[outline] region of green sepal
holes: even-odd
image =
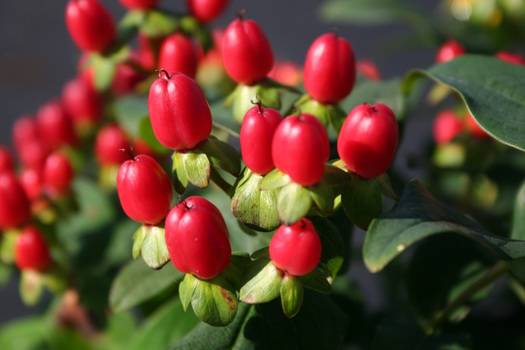
[[[347,183],[351,181],[351,175],[349,174],[344,166],[344,163],[340,160],[330,164],[325,164],[325,170],[323,176],[323,181],[332,187],[337,188],[346,186]]]
[[[213,326],[225,326],[231,323],[235,318],[237,312],[238,304],[237,296],[234,287],[223,277],[219,275],[211,279],[205,281],[195,277],[195,288],[191,300],[192,307],[197,317],[204,322]]]
[[[391,199],[398,200],[399,197],[393,188],[392,185],[390,178],[386,172],[373,179],[376,184],[379,188],[382,195]]]
[[[225,107],[232,106],[232,113],[235,121],[239,124],[241,124],[247,111],[255,105],[251,102],[261,101],[262,106],[279,110],[281,107],[281,102],[278,89],[266,80],[264,80],[257,84],[248,86],[243,84],[238,84],[234,91],[226,98]]]
[[[327,278],[331,278],[330,274],[324,266],[319,265],[311,272],[305,275],[299,277],[304,287],[308,288],[320,293],[325,294],[331,294],[332,292],[331,285]]]
[[[251,258],[253,259],[268,258],[269,260],[269,247],[264,247],[262,248],[257,250],[250,255]]]
[[[292,275],[286,274],[282,280],[280,291],[282,309],[286,317],[292,318],[299,312],[304,296],[304,290],[303,285],[300,279]]]
[[[98,92],[102,92],[107,91],[110,87],[113,81],[116,71],[116,62],[113,61],[103,56],[96,54],[92,54],[90,58],[90,64],[94,72],[94,84],[95,88]]]
[[[14,263],[15,259],[14,255],[16,238],[21,230],[18,229],[14,229],[10,230],[6,230],[0,234],[0,261],[6,264],[10,264]]]
[[[373,219],[382,213],[382,208],[383,204],[382,199],[381,190],[373,179],[361,179],[356,176],[352,180],[343,190],[341,197],[343,208],[348,218],[357,226],[366,231],[368,227]]]
[[[331,140],[336,140],[341,129],[347,114],[342,109],[338,104],[324,104],[313,99],[307,94],[299,98],[293,106],[301,112],[313,115],[320,120],[327,130],[330,126],[332,130],[328,130]]]
[[[240,290],[240,300],[249,304],[255,304],[268,302],[278,297],[280,293],[280,288],[283,277],[283,272],[276,267],[270,259],[259,259],[253,261],[246,271],[242,288]]]
[[[182,161],[185,172],[189,182],[199,188],[204,188],[208,187],[211,175],[211,165],[209,159],[200,149],[195,149],[182,154]]]
[[[210,136],[206,141],[199,146],[199,149],[208,157],[209,161],[212,165],[225,171],[234,176],[238,176],[241,170],[241,157],[234,147],[212,136]]]
[[[335,197],[332,188],[325,181],[321,181],[316,184],[308,187],[309,192],[310,196],[316,207],[320,212],[324,216],[331,214],[333,211],[334,205],[334,201]]]
[[[198,282],[198,278],[190,274],[186,274],[183,279],[179,285],[179,295],[184,311],[187,311],[193,297]]]
[[[170,259],[165,239],[165,230],[163,226],[142,225],[135,234],[133,238],[134,241],[132,249],[133,257],[135,260],[140,254],[147,265],[151,268],[157,270],[163,267]]]
[[[44,288],[43,280],[42,275],[40,272],[32,270],[23,270],[21,273],[19,288],[20,295],[22,300],[25,305],[30,306],[36,305],[40,300],[43,294]]]
[[[260,185],[260,190],[269,190],[279,188],[291,183],[291,179],[288,175],[281,172],[277,169],[272,170],[272,171],[265,175]]]
[[[183,154],[178,152],[174,152],[172,156],[173,163],[172,167],[173,179],[172,183],[176,192],[180,194],[184,193],[189,184],[189,180],[186,174],[184,167],[183,158]]]
[[[286,225],[290,225],[298,221],[305,216],[306,216],[312,204],[312,198],[309,189],[293,182],[291,182],[279,190],[277,201],[277,209],[279,218],[282,223]]]
[[[189,35],[189,36],[194,37],[198,40],[205,52],[206,52],[213,47],[213,37],[211,32],[210,27],[198,21],[195,17],[189,15],[181,18],[179,23],[181,30]]]
[[[261,189],[261,183],[265,177],[252,172],[249,168],[245,168],[242,178],[235,184],[234,191],[231,202],[231,209],[233,214],[239,221],[248,226],[257,230],[267,231],[271,231],[278,227],[280,223],[277,211],[277,189],[265,190]]]

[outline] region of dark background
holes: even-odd
[[[0,143],[11,145],[10,131],[15,119],[25,114],[32,114],[45,102],[60,95],[63,84],[75,75],[77,63],[80,53],[69,37],[64,22],[64,11],[67,1],[1,0],[0,8]],[[425,68],[433,63],[435,52],[431,50],[408,52],[401,54],[388,53],[383,50],[384,45],[400,38],[399,34],[408,33],[408,28],[396,25],[373,27],[353,27],[321,22],[317,15],[317,8],[323,1],[291,0],[233,0],[225,13],[213,26],[224,27],[234,18],[234,11],[246,9],[245,17],[256,20],[266,33],[273,47],[275,55],[278,59],[292,60],[302,64],[308,47],[316,37],[337,27],[338,33],[352,43],[357,59],[371,59],[376,62],[384,78],[402,76],[412,68]],[[28,308],[23,305],[18,294],[18,276],[13,276],[6,287],[0,287],[0,324],[17,317],[38,312],[38,307]],[[376,300],[377,280],[361,266],[353,265],[352,274],[359,274],[360,287],[371,292],[365,294],[372,307],[380,306]],[[118,21],[125,11],[116,0],[101,0],[110,10]],[[160,0],[161,7],[184,11],[183,0]],[[437,0],[412,1],[429,12],[436,6]],[[362,241],[363,233],[358,231],[355,238],[357,244]]]

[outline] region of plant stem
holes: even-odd
[[[211,167],[211,180],[222,190],[229,196],[231,196],[232,185],[229,184],[220,174],[214,167]]]
[[[464,291],[453,300],[425,326],[425,331],[430,334],[442,323],[449,319],[451,315],[470,300],[476,293],[493,283],[508,272],[510,266],[508,262],[500,260],[482,276],[472,284]]]
[[[229,128],[225,126],[214,121],[212,124],[213,126],[214,127],[225,132],[231,136],[236,138],[238,139],[240,138],[240,134]]]

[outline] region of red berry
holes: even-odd
[[[137,70],[129,64],[122,62],[117,64],[114,78],[113,79],[111,87],[111,91],[114,96],[120,96],[128,94],[134,91],[138,83],[142,82],[147,76]]]
[[[119,0],[120,3],[125,7],[132,10],[134,9],[145,10],[153,8],[156,6],[159,0]]]
[[[458,135],[462,132],[463,128],[463,121],[453,110],[447,109],[439,112],[434,121],[433,128],[433,134],[436,144],[441,145],[449,143],[451,141]]]
[[[173,193],[170,178],[164,170],[154,159],[147,155],[138,155],[124,162],[120,167],[117,177],[117,189],[120,202],[124,211],[131,219],[144,224],[155,225],[161,222],[166,216],[170,209]]]
[[[252,20],[245,20],[240,18],[231,22],[225,31],[222,43],[222,51],[224,60],[225,68],[228,74],[235,82],[251,85],[264,79],[270,71],[274,62],[274,55],[270,43],[262,30],[256,22]]]
[[[327,33],[317,38],[310,47],[307,53],[304,65],[304,85],[306,90],[314,100],[329,104],[336,103],[346,97],[350,92],[355,84],[356,72],[355,58],[353,49],[350,43],[345,39],[337,36],[336,33]]]
[[[48,102],[39,108],[37,112],[37,123],[40,135],[45,143],[52,149],[54,149],[65,145],[74,146],[77,142],[77,138],[73,126],[72,121],[66,113],[64,106],[60,100],[56,99]]]
[[[327,133],[320,121],[315,117],[309,114],[301,114],[297,116],[290,116],[284,119],[279,125],[275,131],[272,141],[272,158],[275,165],[280,171],[288,175],[294,182],[304,186],[309,186],[318,182],[322,179],[324,172],[325,164],[329,157],[330,150]]]
[[[467,113],[467,117],[465,120],[465,126],[466,128],[473,137],[480,140],[485,140],[490,139],[490,135],[484,130],[482,129],[472,115],[473,114]]]
[[[186,0],[186,4],[189,11],[192,15],[200,21],[204,23],[210,22],[220,16],[224,11],[229,3],[229,0]]]
[[[7,147],[0,145],[0,173],[2,172],[9,171],[13,171],[14,167],[12,158],[11,153]]]
[[[240,144],[243,161],[250,170],[257,174],[264,175],[275,168],[272,158],[272,141],[275,130],[283,118],[277,110],[260,106],[254,106],[248,110],[243,120],[240,131]]]
[[[15,243],[15,263],[20,270],[30,270],[43,271],[51,265],[51,259],[48,246],[44,238],[38,229],[33,226],[26,226],[17,237]]]
[[[129,149],[130,144],[124,131],[116,124],[110,124],[101,129],[98,133],[95,140],[95,154],[99,163],[103,165],[119,165],[129,159],[129,156],[123,150]]]
[[[448,40],[438,49],[436,57],[436,63],[443,63],[451,60],[457,57],[466,53],[465,48],[461,44],[454,40]]]
[[[275,266],[284,271],[295,276],[303,276],[314,270],[320,261],[322,250],[321,241],[312,223],[307,218],[302,218],[300,221],[290,226],[283,225],[278,228],[271,240],[269,247],[269,254]]]
[[[298,86],[302,79],[302,73],[301,69],[295,62],[289,61],[279,61],[274,64],[272,70],[268,73],[268,77],[284,85],[291,86]]]
[[[18,118],[15,122],[13,126],[12,133],[12,138],[15,150],[19,155],[21,150],[26,143],[36,139],[40,139],[40,135],[36,121],[31,115],[25,115]]]
[[[159,67],[169,72],[180,72],[194,79],[196,73],[198,62],[197,46],[193,40],[181,33],[174,33],[163,40],[160,47],[159,56]]]
[[[337,148],[339,155],[349,170],[366,179],[376,177],[386,171],[390,165],[393,159],[397,148],[399,136],[398,133],[398,125],[394,114],[392,110],[383,104],[363,104],[354,108],[347,116],[340,132],[337,144]]]
[[[525,59],[521,54],[508,52],[502,51],[495,53],[495,56],[505,61],[519,65],[525,65]]]
[[[26,194],[20,183],[13,172],[2,172],[0,175],[0,230],[9,229],[19,227],[29,221],[31,217],[30,204]]]
[[[99,96],[92,86],[79,77],[68,82],[64,87],[62,93],[62,99],[64,108],[67,114],[77,123],[82,123],[93,124],[100,120],[102,116],[102,105]]]
[[[65,195],[70,191],[71,185],[74,178],[74,170],[69,159],[63,154],[59,152],[56,152],[49,155],[46,160],[43,169],[43,179],[45,190],[50,197],[55,197]]]
[[[231,257],[231,250],[227,226],[218,208],[204,198],[194,196],[186,199],[171,210],[166,219],[165,228],[166,242],[171,260],[177,269],[184,273],[189,273],[204,279],[210,279],[221,273],[229,264]]]
[[[361,60],[357,62],[356,63],[356,70],[366,78],[370,80],[379,80],[381,79],[381,75],[378,68],[373,61],[367,60]]]
[[[137,56],[138,61],[145,70],[152,71],[156,70],[158,58],[155,47],[160,47],[160,39],[156,38],[151,38],[139,32],[137,37],[138,41]]]
[[[154,133],[159,142],[166,147],[178,151],[192,149],[207,139],[211,132],[212,126],[212,115],[207,100],[200,86],[192,79],[184,74],[175,72],[169,73],[162,71],[150,87],[148,105],[150,114],[150,118]]]
[[[37,198],[42,194],[43,184],[43,180],[41,172],[31,168],[26,168],[20,173],[19,178],[20,183],[24,190],[29,200],[32,201]]]
[[[66,7],[65,17],[66,25],[70,35],[75,43],[81,50],[86,51],[104,52],[112,45],[116,38],[116,26],[111,14],[101,3],[96,0],[70,0]]]

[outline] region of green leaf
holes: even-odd
[[[328,104],[324,104],[313,99],[309,95],[305,95],[298,100],[292,107],[299,110],[303,113],[311,114],[318,118],[326,128],[331,127],[334,135],[333,139],[337,139],[337,135],[339,132],[347,115],[339,105]]]
[[[138,125],[138,135],[141,140],[145,142],[155,153],[162,154],[166,154],[170,152],[170,150],[161,144],[156,137],[153,130],[149,116],[144,116],[140,121]]]
[[[144,18],[140,26],[140,32],[144,33],[149,37],[162,37],[166,36],[175,32],[178,26],[179,19],[172,13],[167,11],[159,10],[149,10],[143,14],[145,14]]]
[[[189,182],[196,186],[200,188],[204,188],[208,187],[210,179],[211,173],[211,165],[209,160],[206,154],[202,153],[202,151],[195,149],[182,154],[182,162],[185,173],[187,178]]]
[[[294,276],[286,274],[282,281],[280,290],[281,302],[284,314],[289,318],[295,317],[299,311],[303,301],[304,296],[304,292],[303,285],[300,279]]]
[[[129,263],[119,272],[113,281],[109,296],[109,302],[110,306],[114,312],[119,312],[128,310],[152,298],[180,281],[185,276],[170,264],[165,265],[161,270],[152,270],[140,260],[136,260]]]
[[[407,101],[402,92],[401,79],[395,77],[394,79],[382,81],[371,81],[369,80],[363,81],[356,85],[352,92],[347,98],[340,102],[342,109],[346,111],[350,111],[357,106],[364,103],[374,104],[377,103],[381,103],[386,105],[391,108],[399,122],[404,120],[407,110]]]
[[[25,305],[31,306],[35,305],[39,302],[42,297],[44,289],[43,279],[42,275],[38,272],[31,270],[25,270],[21,272],[21,277],[19,286],[20,296]]]
[[[252,304],[263,303],[273,300],[279,296],[281,283],[283,278],[282,273],[269,259],[259,259],[252,262],[246,272],[243,285],[240,291],[240,300],[246,303]]]
[[[120,126],[125,130],[127,134],[133,137],[138,137],[140,134],[139,129],[140,131],[139,124],[147,116],[149,120],[148,100],[147,96],[139,95],[126,95],[115,100],[113,107],[115,114],[115,116]]]
[[[31,350],[36,349],[45,342],[47,334],[47,321],[45,318],[37,317],[28,317],[30,318],[19,319],[2,325],[0,329],[0,349],[19,350]]]
[[[141,255],[144,261],[151,268],[157,270],[161,268],[170,261],[170,257],[168,251],[165,238],[165,231],[164,227],[148,225],[143,225],[138,229],[146,232],[141,247]]]
[[[207,155],[209,160],[212,165],[225,171],[235,176],[238,176],[240,172],[240,163],[241,159],[239,154],[235,148],[228,144],[219,140],[211,135],[199,148]]]
[[[284,316],[280,303],[276,300],[272,302],[253,306],[245,304],[240,304],[237,316],[233,323],[226,327],[220,328],[214,327],[201,323],[186,336],[169,349],[176,350],[213,349],[233,349],[237,350],[254,349],[339,349],[343,348],[344,338],[348,325],[348,319],[335,304],[331,299],[325,296],[305,290],[303,304],[300,311],[294,318],[290,319]]]
[[[246,167],[242,177],[235,186],[231,202],[231,210],[234,216],[242,223],[257,230],[268,231],[276,229],[280,224],[279,218],[277,212],[277,189],[263,190],[260,187],[264,177],[252,172]]]
[[[512,228],[510,236],[511,238],[516,239],[525,240],[525,182],[523,182],[516,194],[513,216]]]
[[[116,71],[116,62],[115,62],[109,58],[95,54],[91,54],[91,60],[92,58],[91,64],[94,71],[94,84],[97,91],[103,92],[109,89],[113,81]]]
[[[6,264],[13,264],[15,260],[14,254],[15,248],[15,242],[19,232],[18,228],[15,230],[8,230],[2,233],[0,237],[0,261]]]
[[[330,280],[333,280],[341,268],[344,261],[345,253],[345,246],[341,232],[338,229],[330,220],[318,217],[308,217],[313,224],[321,240],[322,246],[322,250],[321,261],[331,274]]]
[[[522,81],[525,76],[525,67],[509,63],[494,57],[475,55],[463,55],[453,60],[443,64],[436,65],[425,71],[421,70],[414,71],[405,78],[404,85],[404,91],[409,92],[420,77],[425,76],[430,78],[437,82],[445,85],[456,91],[462,98],[479,125],[493,137],[503,143],[521,150],[525,150],[525,139],[523,135],[525,131],[525,119],[521,117],[525,112],[525,86]]]
[[[291,182],[279,190],[277,201],[277,209],[280,221],[284,224],[290,225],[298,221],[308,213],[312,203],[312,199],[310,195],[310,191],[306,188],[298,184]]]
[[[164,304],[144,321],[139,330],[133,336],[131,350],[156,349],[165,349],[175,342],[182,338],[196,326],[201,321],[191,312],[185,312],[179,299],[173,298]]]
[[[323,215],[327,215],[333,212],[334,204],[334,193],[331,186],[322,180],[321,182],[307,188],[310,194],[310,196],[315,205]]]
[[[275,169],[270,172],[264,176],[264,178],[261,183],[260,188],[263,190],[267,190],[279,188],[291,183],[291,179],[288,175],[281,172],[277,169]]]
[[[381,191],[374,180],[361,179],[354,177],[343,190],[341,197],[343,207],[346,214],[351,221],[357,226],[364,230],[368,228],[370,222],[382,212],[383,204]]]
[[[231,323],[235,318],[238,306],[237,296],[235,290],[222,276],[219,275],[209,280],[201,280],[197,278],[196,287],[191,300],[191,304],[196,316],[204,322],[213,326],[225,326]]]
[[[233,286],[235,290],[239,290],[242,286],[244,274],[251,262],[250,256],[243,252],[234,252],[231,257],[230,263],[225,270],[221,272],[221,276]]]
[[[331,294],[332,290],[331,286],[327,279],[327,273],[326,269],[318,266],[311,272],[306,275],[299,277],[304,287],[309,288],[317,292],[324,294]]]
[[[462,235],[471,239],[478,243],[496,258],[507,260],[517,259],[525,257],[525,241],[516,241],[495,235],[487,231],[478,223],[472,219],[459,213],[436,200],[433,196],[421,187],[417,181],[412,181],[406,187],[398,203],[388,212],[373,220],[366,235],[363,250],[364,261],[368,269],[372,272],[380,271],[394,258],[414,243],[419,240],[438,233],[450,232]]]

